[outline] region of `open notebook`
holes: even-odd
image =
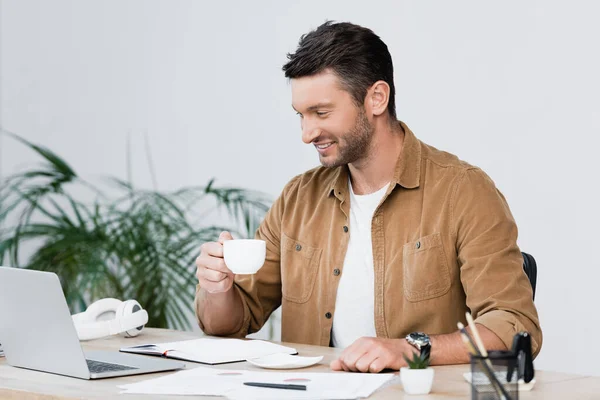
[[[223,339],[211,338],[200,338],[191,340],[134,346],[121,348],[120,351],[124,352],[148,355],[153,355],[182,360],[214,365],[215,364],[238,362],[278,353],[293,354],[298,354],[296,349],[260,340]]]

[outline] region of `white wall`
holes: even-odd
[[[537,368],[598,375],[600,317],[597,312],[600,263],[597,251],[599,236],[598,147],[600,143],[600,53],[598,49],[600,3],[592,1],[370,1],[228,1],[40,1],[4,0],[1,4],[0,110],[3,127],[50,147],[67,158],[84,177],[114,175],[125,178],[125,138],[130,133],[134,146],[134,180],[144,186],[151,185],[144,154],[144,131],[148,134],[161,190],[206,183],[213,175],[222,184],[239,185],[277,195],[289,178],[317,164],[315,150],[301,143],[298,120],[290,106],[289,87],[280,70],[287,52],[294,50],[300,35],[328,19],[347,20],[373,28],[388,45],[395,60],[398,114],[424,141],[454,153],[487,171],[506,195],[520,228],[520,246],[536,257],[539,269],[537,303],[545,338]],[[0,149],[0,166],[6,175],[33,159],[29,153],[5,138]]]

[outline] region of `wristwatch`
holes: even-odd
[[[431,344],[430,337],[426,334],[422,332],[413,332],[408,334],[405,338],[407,342],[419,350],[421,355],[425,355],[425,354],[429,355],[431,350]]]

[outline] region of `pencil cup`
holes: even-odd
[[[471,400],[518,400],[518,386],[519,366],[518,357],[511,352],[505,351],[490,351],[487,357],[483,357],[471,355]]]

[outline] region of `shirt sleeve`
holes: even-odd
[[[227,337],[242,337],[260,330],[274,311],[281,305],[282,297],[280,259],[280,247],[282,219],[286,197],[296,184],[299,177],[296,177],[287,184],[282,193],[269,210],[256,232],[255,238],[266,241],[266,259],[264,264],[256,274],[248,275],[236,275],[232,290],[238,290],[243,306],[243,321],[239,329]],[[199,320],[200,328],[203,329],[202,322]],[[200,298],[196,294],[196,303]]]
[[[493,332],[503,341],[507,348],[511,348],[514,335],[521,331],[527,331],[531,337],[534,356],[539,353],[542,343],[542,334],[537,311],[533,302],[533,294],[531,284],[523,269],[523,258],[517,243],[518,232],[516,224],[505,199],[495,186],[492,180],[479,168],[467,169],[458,179],[451,203],[451,223],[456,239],[461,282],[466,295],[467,305],[476,323],[483,325]]]

